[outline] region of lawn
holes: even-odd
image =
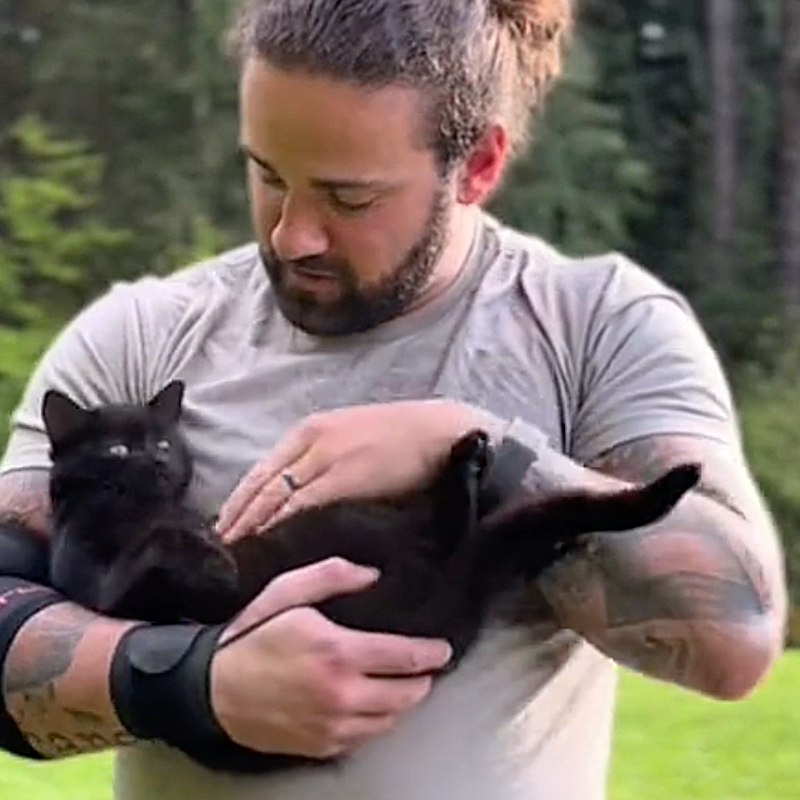
[[[800,796],[800,652],[795,650],[783,656],[763,685],[744,701],[728,704],[711,701],[671,686],[657,684],[630,674],[623,675],[617,718],[615,749],[612,765],[609,800],[788,800]]]
[[[608,800],[787,800],[800,796],[800,651],[783,656],[764,685],[747,700],[734,704],[718,703],[626,673],[622,675],[615,747]],[[0,800],[109,800],[110,760],[104,755],[70,760],[59,764],[31,764],[0,756]]]

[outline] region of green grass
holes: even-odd
[[[0,800],[111,800],[111,758],[107,753],[70,759],[56,763],[33,763],[0,755]]]
[[[794,650],[781,658],[764,684],[745,700],[730,704],[709,700],[671,686],[658,684],[626,673],[622,678],[609,794],[609,800],[786,800],[800,796],[800,652]]]
[[[609,794],[609,800],[789,800],[800,795],[800,651],[783,656],[764,685],[745,701],[728,704],[707,700],[688,692],[626,673],[622,675]],[[108,754],[69,760],[58,764],[34,764],[0,756],[0,800],[110,800],[110,759]]]

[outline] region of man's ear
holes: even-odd
[[[501,125],[492,125],[476,144],[460,166],[457,181],[457,201],[465,205],[482,205],[499,185],[508,157],[509,147],[507,133]]]

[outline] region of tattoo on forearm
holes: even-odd
[[[642,634],[637,631],[630,632],[618,632],[610,637],[610,648],[618,652],[620,660],[628,666],[637,670],[660,678],[673,679],[677,676],[684,676],[689,673],[691,665],[691,644],[684,638],[667,635],[656,636],[649,633]]]
[[[541,576],[540,587],[561,621],[577,629],[614,658],[637,669],[672,681],[705,686],[720,680],[718,665],[694,663],[694,623],[717,625],[746,625],[763,618],[773,610],[775,577],[764,566],[771,559],[751,551],[754,520],[762,521],[756,493],[747,489],[741,472],[704,452],[702,442],[691,437],[655,437],[619,447],[596,460],[582,482],[600,489],[608,476],[630,482],[651,481],[679,462],[694,461],[703,463],[703,483],[663,522],[624,534],[593,534],[586,547],[568,556]],[[561,488],[563,475],[558,474],[550,485]],[[572,487],[579,482],[577,475],[572,475]],[[543,486],[549,476],[539,476]]]
[[[63,758],[75,755],[86,754],[131,745],[135,740],[129,735],[121,730],[110,735],[104,735],[97,733],[78,732],[68,736],[62,733],[51,732],[42,734],[26,733],[26,737],[32,746],[39,752],[53,758]]]
[[[642,483],[654,480],[671,467],[679,463],[702,460],[701,448],[695,441],[687,442],[685,437],[655,437],[635,440],[607,451],[592,462],[592,468],[609,475],[622,479]]]
[[[739,581],[692,573],[679,573],[675,575],[622,581],[618,579],[606,586],[606,622],[609,629],[644,623],[653,619],[690,621],[696,619],[727,622],[732,621],[732,609],[742,622],[764,611],[763,605],[747,579]]]
[[[0,477],[0,515],[11,514],[17,517],[33,530],[46,534],[50,512],[49,487],[49,471],[45,469],[31,469],[11,472]]]
[[[668,468],[681,462],[696,461],[703,461],[703,454],[700,447],[694,442],[688,441],[686,437],[676,437],[669,439],[663,437],[658,440],[658,446],[654,446],[654,439],[641,439],[611,450],[600,457],[591,465],[598,471],[632,482],[646,482],[656,479]],[[730,493],[711,480],[704,470],[698,485],[692,490],[696,494],[703,495],[744,518],[745,516],[740,504],[735,501]]]
[[[90,616],[77,607],[65,605],[60,609],[61,613],[55,618],[47,616],[30,628],[27,635],[41,637],[41,642],[47,650],[38,649],[36,661],[30,662],[26,659],[11,660],[5,667],[3,684],[4,692],[8,695],[40,690],[44,688],[52,688],[54,681],[64,674],[72,664],[75,650],[85,632]]]
[[[98,618],[82,608],[64,603],[44,610],[28,621],[18,635],[6,657],[3,669],[3,690],[8,711],[33,747],[47,757],[60,757],[130,744],[134,739],[117,725],[88,710],[66,708],[59,704],[57,689],[60,683],[74,677],[81,664],[76,662],[76,654],[85,637]],[[49,492],[49,472],[45,470],[21,470],[0,476],[0,516],[8,514],[20,519],[33,530],[46,535],[50,513]]]
[[[57,699],[56,685],[75,667],[76,651],[91,625],[96,623],[96,616],[77,606],[66,604],[52,607],[31,620],[24,630],[22,641],[16,643],[6,660],[3,679],[3,689],[8,710],[32,746],[47,757],[60,757],[130,744],[134,740],[124,730],[110,727],[97,713],[60,706]]]

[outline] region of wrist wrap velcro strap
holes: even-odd
[[[114,655],[111,672],[111,696],[122,725],[134,736],[141,739],[158,739],[182,749],[189,745],[228,739],[224,731],[217,722],[211,706],[210,691],[210,668],[217,641],[224,626],[202,626],[195,623],[158,626],[141,626],[128,631],[119,644]]]
[[[64,602],[65,598],[52,589],[18,577],[0,576],[0,670],[4,667],[6,657],[13,641],[20,628],[32,617],[47,607],[57,603]],[[31,759],[45,759],[27,741],[8,712],[5,705],[4,693],[0,693],[0,749]]]
[[[203,626],[195,624],[137,627],[127,632],[116,649],[111,668],[111,697],[121,722],[130,733],[140,739],[157,739],[175,747],[211,769],[235,772],[264,772],[303,763],[312,763],[310,759],[257,752],[233,742],[219,724],[212,708],[210,694],[210,667],[218,640],[225,626]]]
[[[513,438],[506,436],[490,453],[489,464],[482,477],[479,499],[479,512],[481,516],[494,509],[518,489],[531,464],[536,460],[536,452]]]

